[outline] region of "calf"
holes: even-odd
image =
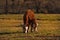
[[[29,9],[30,10],[27,10],[23,17],[23,24],[24,22],[23,31],[25,33],[27,33],[29,29],[29,25],[31,25],[31,32],[36,31],[37,31],[37,25],[34,13],[33,11]]]

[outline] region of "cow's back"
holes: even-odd
[[[30,23],[28,22],[35,22],[35,16],[33,11],[29,10],[27,10],[24,15],[23,18],[24,24],[26,24],[26,25]]]

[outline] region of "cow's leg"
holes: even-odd
[[[38,24],[33,24],[32,22],[31,27],[31,32],[36,31],[34,32],[38,32],[37,28]]]
[[[31,24],[31,32],[35,31],[34,30],[33,24]]]
[[[38,24],[39,23],[37,23],[34,28],[34,31],[38,32],[37,28]]]
[[[32,26],[31,28],[31,32],[35,31],[34,30]]]
[[[38,32],[37,27],[34,27],[34,31],[37,32]]]

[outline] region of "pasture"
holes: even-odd
[[[60,40],[60,36],[59,38],[60,34],[60,14],[35,14],[35,16],[39,25],[38,26],[38,32],[35,32],[31,33],[30,30],[28,34],[22,33],[22,28],[23,22],[22,18],[23,20],[23,14],[1,14],[0,17],[0,40],[52,40],[50,39],[55,40]]]

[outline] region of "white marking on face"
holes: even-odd
[[[25,33],[29,32],[28,31],[28,26],[27,27],[26,25],[25,30],[26,28]]]

